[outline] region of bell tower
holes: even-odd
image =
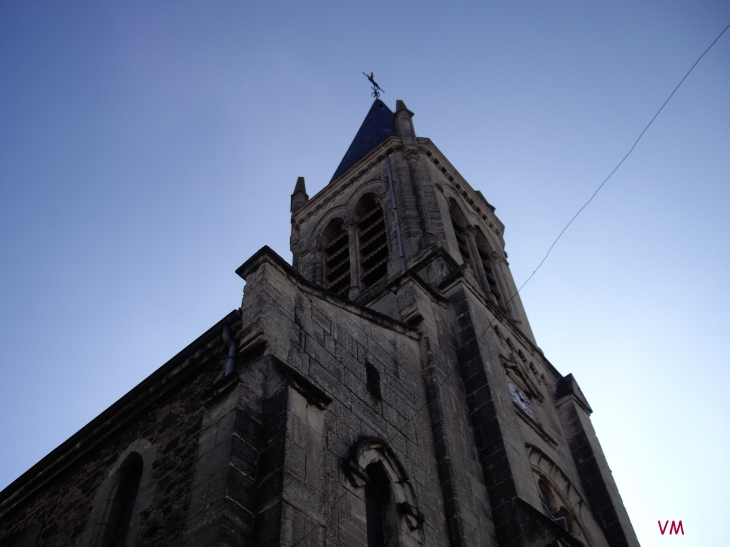
[[[399,100],[394,113],[377,97],[329,183],[310,199],[303,177],[298,178],[291,199],[293,265],[265,246],[235,270],[246,282],[240,309],[233,310],[107,410],[0,493],[0,545],[58,545],[95,546],[113,543],[111,536],[136,545],[325,547],[638,547],[638,542],[590,419],[592,409],[571,373],[563,376],[536,345],[504,253],[504,227],[483,195],[471,187],[430,140],[416,135],[412,112]]]
[[[415,136],[412,112],[398,99],[395,114],[380,99],[376,99],[328,185],[311,200],[306,196],[303,177],[298,178],[292,198],[292,232],[291,245],[295,266],[307,279],[344,297],[374,307],[391,281],[408,271],[419,276],[434,289],[457,269],[461,269],[472,284],[504,319],[516,325],[534,343],[533,335],[509,268],[504,247],[504,226],[494,213],[495,209],[480,192],[472,188],[429,139]]]
[[[291,241],[294,267],[306,280],[349,305],[354,304],[381,313],[419,332],[419,359],[431,432],[420,430],[412,434],[431,436],[450,545],[542,546],[638,546],[637,539],[590,421],[591,408],[572,375],[562,376],[538,348],[513,278],[505,253],[504,226],[483,194],[469,184],[430,139],[416,136],[412,112],[398,99],[394,113],[377,97],[330,182],[308,201],[301,177],[292,196]],[[420,417],[418,410],[402,416],[408,427]],[[393,355],[395,371],[405,356]]]

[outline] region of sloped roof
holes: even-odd
[[[393,113],[381,99],[375,99],[369,111],[355,137],[336,170],[330,182],[336,179],[374,148],[389,136],[396,134],[393,125]]]

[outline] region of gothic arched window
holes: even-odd
[[[384,547],[388,544],[387,539],[395,534],[389,528],[390,521],[388,512],[391,499],[389,480],[381,464],[375,463],[367,466],[366,470],[371,480],[365,486],[367,537],[367,547]]]
[[[128,535],[142,475],[143,463],[142,457],[134,451],[127,459],[120,470],[120,477],[107,522],[107,532],[103,543],[103,547],[123,547],[127,545]]]
[[[351,280],[350,273],[349,238],[342,219],[333,219],[329,224],[325,230],[322,237],[322,245],[324,249],[324,265],[325,269],[324,278],[324,282],[325,288],[346,297],[349,289]]]
[[[403,467],[395,454],[382,439],[370,438],[362,438],[357,444],[351,447],[349,457],[344,463],[344,469],[352,485],[356,488],[363,488],[362,497],[365,507],[368,547],[396,547],[402,545],[410,545],[423,544],[422,530],[424,518],[417,506],[414,490]]]
[[[493,252],[490,247],[484,234],[477,227],[475,239],[479,256],[478,258],[481,262],[484,270],[490,292],[494,296],[498,303],[502,304],[501,295],[498,286],[497,277],[496,279],[497,272],[495,272],[492,261]]]
[[[466,219],[460,208],[452,198],[449,204],[450,205],[449,210],[451,220],[459,251],[464,262],[468,262],[471,257],[469,250],[467,235],[466,231],[468,224]]]
[[[353,214],[356,223],[359,253],[359,270],[362,289],[368,288],[387,275],[387,263],[389,255],[383,210],[373,194],[365,194],[358,203]]]

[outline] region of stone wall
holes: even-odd
[[[3,491],[0,500],[0,545],[84,546],[97,544],[100,523],[91,518],[104,515],[104,507],[95,507],[106,503],[108,495],[98,493],[106,486],[113,491],[114,472],[123,455],[131,450],[146,453],[151,458],[146,458],[143,479],[148,485],[140,490],[133,526],[138,539],[136,545],[181,546],[190,495],[190,486],[205,407],[202,401],[207,387],[224,371],[227,348],[221,338],[222,324],[235,324],[239,317],[233,312],[176,357]]]

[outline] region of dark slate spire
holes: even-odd
[[[376,99],[373,103],[367,115],[355,137],[334,174],[330,182],[334,180],[351,167],[358,161],[379,144],[388,137],[396,134],[393,125],[393,112],[380,99]]]

